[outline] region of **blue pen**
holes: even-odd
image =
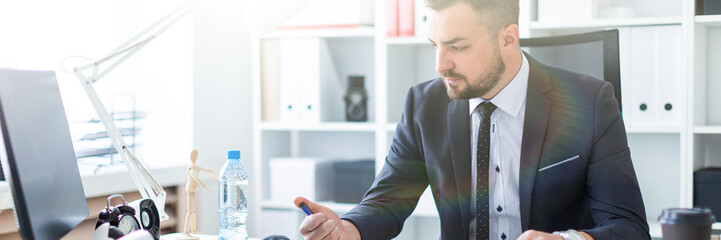
[[[313,214],[313,213],[304,202],[301,202],[299,205],[299,207],[307,214],[305,215],[309,215]]]

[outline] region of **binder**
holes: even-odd
[[[323,101],[341,101],[341,98],[335,99],[324,100],[324,95],[331,94],[322,91],[322,87],[326,85],[337,86],[338,76],[332,58],[330,50],[325,40],[320,38],[298,38],[296,39],[285,39],[281,40],[281,55],[280,92],[280,102],[279,109],[281,122],[286,122],[317,123],[323,121]]]
[[[422,0],[416,0],[414,7],[414,29],[415,37],[426,39],[427,37],[427,31],[426,18],[428,14],[427,9],[424,4]]]
[[[399,0],[398,9],[398,20],[399,36],[414,36],[414,25],[415,21],[414,16],[414,0]]]
[[[656,36],[654,27],[632,27],[630,30],[630,57],[631,61],[630,66],[630,74],[631,88],[633,92],[631,95],[631,117],[632,121],[630,125],[643,126],[653,126],[656,119],[655,112],[658,107],[655,103],[656,85],[656,40]]]
[[[320,122],[320,116],[319,112],[320,104],[319,94],[320,78],[320,58],[319,54],[320,50],[320,39],[310,38],[306,38],[304,39],[298,39],[299,45],[298,50],[302,60],[296,63],[300,70],[299,80],[296,91],[298,103],[298,122]]]
[[[280,56],[279,89],[279,104],[278,109],[280,122],[295,122],[297,119],[297,110],[298,106],[296,106],[297,98],[297,79],[300,75],[299,60],[299,44],[297,39],[282,39],[280,42]]]
[[[387,23],[387,27],[386,31],[388,37],[395,37],[399,35],[398,26],[398,8],[399,0],[387,0],[386,2],[387,6],[386,19]]]
[[[279,121],[279,100],[280,96],[279,92],[280,70],[280,42],[277,40],[263,40],[261,43],[261,100],[262,121],[269,122]]]
[[[656,89],[656,100],[654,105],[656,116],[656,124],[663,126],[680,126],[684,107],[682,102],[683,86],[684,78],[683,74],[684,64],[682,50],[681,27],[678,25],[671,25],[667,26],[656,26],[656,59],[657,68]]]
[[[633,126],[651,127],[656,126],[680,126],[684,110],[683,97],[684,67],[682,48],[681,27],[677,25],[664,26],[632,27],[620,32],[619,38],[621,62],[622,90],[624,105],[624,117]],[[630,41],[629,47],[624,47],[624,41]],[[630,103],[626,103],[629,94],[630,90]],[[631,53],[626,57],[625,52]],[[625,57],[630,61],[624,62]]]

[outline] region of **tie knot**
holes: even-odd
[[[493,112],[497,108],[494,104],[489,101],[479,104],[477,108],[480,114],[481,114],[481,118],[490,118],[490,117]]]

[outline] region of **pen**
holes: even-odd
[[[308,207],[305,202],[301,202],[299,205],[299,207],[307,214],[305,215],[310,215],[314,213],[308,208]]]

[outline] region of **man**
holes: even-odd
[[[304,201],[315,213],[305,218],[299,231],[307,239],[390,239],[400,232],[404,221],[411,213],[424,189],[430,184],[441,222],[441,239],[650,239],[643,203],[631,160],[623,122],[611,85],[603,81],[542,64],[522,52],[519,47],[518,0],[427,0],[427,5],[433,10],[428,17],[429,40],[436,48],[436,69],[442,77],[415,86],[409,90],[403,115],[398,125],[386,163],[361,203],[341,219],[329,209],[301,197],[295,200],[296,205]]]

